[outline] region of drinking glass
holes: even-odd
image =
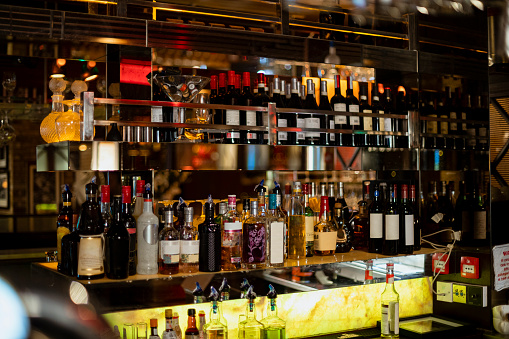
[[[16,74],[13,72],[9,71],[5,71],[4,73],[3,71],[3,79],[2,84],[3,88],[7,91],[7,102],[10,103],[12,98],[13,92],[16,87]]]
[[[137,339],[147,339],[147,324],[143,322],[140,322],[136,324],[136,331]]]
[[[134,324],[124,324],[123,327],[123,332],[122,339],[136,339],[135,332],[135,328]]]

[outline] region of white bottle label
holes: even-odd
[[[379,239],[383,238],[383,214],[381,213],[370,213],[369,217],[370,225],[370,238]]]
[[[306,128],[319,129],[320,127],[320,119],[318,118],[306,118],[305,121],[305,126]],[[320,137],[320,133],[314,132],[306,132],[306,136],[309,138],[318,138]]]
[[[257,134],[253,132],[248,132],[247,135],[247,139],[251,140],[256,139],[257,139]]]
[[[246,111],[246,125],[249,126],[256,126],[256,112],[254,111]]]
[[[178,240],[162,240],[158,243],[160,243],[160,247],[159,251],[160,255],[160,259],[166,264],[174,264],[179,262],[180,248],[180,241]]]
[[[162,106],[155,106],[151,107],[151,122],[163,122],[163,119]]]
[[[231,132],[227,132],[227,138],[230,139],[239,139],[240,137],[240,132],[239,132],[229,131]]]
[[[383,118],[379,118],[379,131],[385,131],[385,120],[387,119]],[[379,109],[378,114],[384,114],[384,111]]]
[[[278,119],[277,124],[278,127],[287,127],[287,119],[280,119],[282,118]],[[285,141],[288,139],[287,136],[287,132],[278,132],[278,139],[281,140]]]
[[[487,233],[486,224],[486,211],[474,211],[474,218],[473,222],[474,222],[473,234],[473,238],[476,239],[481,240],[485,240],[486,238],[486,231]]]
[[[358,116],[350,116],[350,125],[355,126],[359,126],[360,124],[360,117]]]
[[[350,112],[355,113],[359,113],[359,105],[358,105],[352,104],[354,105],[349,105],[348,110]]]
[[[388,335],[390,334],[389,323],[389,305],[382,305],[381,326],[381,333],[384,335]]]
[[[450,130],[453,131],[457,131],[457,122],[450,122]],[[450,112],[450,119],[457,119],[457,115],[456,112]]]
[[[333,120],[330,120],[329,123],[329,129],[335,129],[335,124]],[[334,142],[335,140],[335,133],[329,133],[330,141]]]
[[[364,129],[364,130],[368,131],[372,131],[373,130],[372,121],[372,117],[363,117]],[[363,113],[372,113],[372,110],[363,110]]]
[[[346,104],[344,103],[335,103],[333,108],[334,110],[335,111],[340,112],[344,112],[348,111],[346,109]]]
[[[237,110],[226,110],[226,125],[239,125],[240,123],[240,112]]]
[[[385,239],[388,240],[399,240],[399,215],[397,214],[395,215],[385,215]]]
[[[316,224],[314,216],[305,216],[305,223],[306,241],[309,242],[313,242],[314,240],[314,225]]]
[[[392,300],[389,304],[389,309],[390,327],[390,331],[394,333],[395,334],[399,334],[399,302],[392,302]]]
[[[314,249],[318,251],[335,251],[336,247],[337,232],[315,232],[314,235]]]
[[[297,118],[297,127],[300,128],[305,128],[306,124],[305,121],[306,119],[301,118]],[[297,132],[297,139],[300,140],[304,140],[305,138],[305,132]]]
[[[390,132],[392,129],[392,119],[390,118],[385,118],[383,119],[384,121],[384,131]]]
[[[275,221],[270,224],[270,248],[269,246],[270,254],[270,264],[278,264],[283,263],[284,259],[284,223]]]
[[[334,115],[334,120],[335,124],[347,124],[347,116],[340,115],[336,115],[335,117]],[[346,112],[346,104],[344,103],[337,103],[335,104],[334,105],[334,111],[341,112]]]
[[[199,259],[199,240],[181,240],[180,243],[180,259],[181,263],[198,263]]]
[[[237,221],[233,222],[224,222],[224,231],[242,231],[242,224],[240,221]]]
[[[405,220],[404,218],[405,224],[405,245],[408,246],[413,246],[414,244],[414,216],[413,214],[411,215],[405,215]]]
[[[98,235],[94,236],[80,236],[80,241],[78,245],[78,275],[89,276],[100,274],[104,273],[103,250],[103,245],[104,241],[102,235]]]

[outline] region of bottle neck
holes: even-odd
[[[210,320],[211,321],[219,320],[220,318],[221,311],[220,308],[220,302],[216,301],[212,301],[211,303]]]
[[[110,214],[111,213],[110,208],[110,203],[109,201],[107,202],[101,202],[101,211],[102,213],[106,213]]]
[[[188,319],[188,329],[197,329],[196,323],[196,319],[195,316],[189,316]]]
[[[132,214],[130,212],[130,207],[131,203],[122,203],[122,207],[121,210],[123,215],[128,215]]]
[[[153,209],[152,200],[150,199],[144,199],[143,212],[148,212],[152,213],[152,207]]]
[[[173,331],[173,327],[172,325],[173,319],[171,318],[166,318],[166,331]]]
[[[393,286],[394,284],[394,269],[392,268],[387,268],[386,280],[386,284],[389,285]]]
[[[95,194],[87,194],[86,196],[86,200],[89,202],[96,202],[97,200],[97,195]]]
[[[274,298],[270,299],[267,307],[267,313],[268,317],[277,317],[278,313],[277,310],[276,299]]]
[[[246,318],[249,319],[256,319],[255,304],[254,300],[248,300],[246,314]]]

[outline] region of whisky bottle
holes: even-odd
[[[199,256],[200,242],[198,232],[196,228],[193,224],[193,207],[186,207],[184,210],[184,224],[181,230],[180,237],[180,273],[193,273],[198,272],[199,266]]]
[[[260,210],[264,209],[265,203],[265,199],[264,192],[261,192],[258,197],[258,201],[251,201],[251,216],[244,222],[242,235],[243,239],[242,248],[242,266],[245,268],[264,268],[266,259],[266,246],[267,242],[266,233],[266,218],[260,213],[258,213],[258,206],[261,206]]]
[[[159,273],[167,275],[175,274],[179,273],[180,247],[180,236],[178,231],[174,228],[173,221],[173,212],[170,208],[165,211],[165,226],[159,235]]]
[[[250,286],[247,292],[246,296],[247,300],[246,315],[246,320],[239,323],[239,332],[238,339],[260,339],[264,338],[264,332],[265,326],[256,319],[255,303],[256,295],[253,290],[253,286]]]
[[[337,230],[334,225],[334,224],[329,221],[328,216],[329,209],[327,196],[321,196],[320,213],[320,221],[315,225],[314,232],[314,253],[321,256],[328,255],[332,255],[335,251],[336,248]]]

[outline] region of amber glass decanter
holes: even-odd
[[[88,90],[85,81],[77,80],[72,83],[71,90],[75,94],[74,100],[64,101],[64,105],[68,105],[69,109],[58,117],[55,122],[59,141],[80,141],[80,124],[82,112],[80,97],[81,92]]]
[[[51,143],[60,141],[56,128],[56,121],[64,111],[63,102],[63,97],[62,93],[66,86],[66,82],[61,78],[51,78],[49,85],[50,90],[53,92],[52,101],[52,109],[50,113],[45,117],[40,126],[40,133],[42,137],[47,143]]]

